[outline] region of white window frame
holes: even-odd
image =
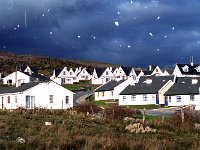
[[[54,96],[53,95],[49,95],[49,103],[52,104],[53,104],[53,98]]]
[[[143,101],[148,101],[148,99],[146,98],[148,98],[147,94],[143,94]]]
[[[176,100],[177,102],[181,102],[181,96],[176,96]]]
[[[131,96],[131,101],[136,101],[136,95],[134,94],[132,95]]]
[[[126,96],[123,96],[123,101],[126,101]]]
[[[190,101],[195,101],[195,95],[191,94],[190,97]]]

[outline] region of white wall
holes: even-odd
[[[119,97],[119,105],[143,105],[156,104],[156,94],[147,94],[147,101],[144,101],[143,99],[143,95],[136,95],[136,99],[134,100],[132,100],[131,95],[121,95]],[[126,100],[123,99],[124,96],[126,97]]]
[[[10,97],[10,104],[7,103],[7,101],[4,101],[4,105],[6,109],[15,109],[18,107],[26,107],[26,95],[29,96],[35,96],[35,107],[40,107],[50,109],[66,109],[72,107],[73,107],[73,92],[70,91],[55,83],[51,82],[49,83],[41,83],[38,85],[22,93],[7,94],[1,95],[3,96],[5,100],[9,95]],[[49,95],[53,95],[53,102],[51,105],[49,102]],[[69,96],[69,102],[67,105],[65,102],[65,97],[68,96]],[[17,94],[17,103],[15,103],[15,97]],[[63,102],[63,106],[62,104]]]
[[[23,73],[19,71],[17,71],[17,79],[18,83],[29,83],[30,81],[30,76],[26,75]],[[3,78],[3,84],[7,84],[8,80],[12,80],[12,84],[10,85],[15,85],[16,83],[16,72],[14,72],[9,75]]]
[[[190,101],[190,95],[177,95],[180,96],[181,96],[181,102],[177,102],[177,96],[172,96],[171,97],[171,101],[169,101],[169,95],[168,98],[168,106],[180,106],[193,104],[196,105],[196,109],[195,107],[196,110],[200,110],[200,96],[198,95],[194,95],[194,101]]]

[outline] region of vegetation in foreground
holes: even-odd
[[[199,116],[195,113],[188,111],[185,115],[185,119],[182,123],[180,115],[176,114],[171,119],[163,120],[160,118],[146,120],[145,125],[158,129],[156,133],[143,133],[138,134],[129,132],[124,128],[131,123],[123,121],[124,116],[128,116],[130,117],[140,113],[138,111],[117,106],[108,108],[104,112],[104,116],[97,115],[97,113],[102,111],[99,107],[89,104],[78,106],[75,110],[53,110],[55,111],[41,109],[28,111],[21,109],[12,112],[6,111],[0,111],[0,149],[51,149],[90,150],[140,150],[181,149],[200,149],[200,131],[198,128],[194,128],[194,122],[199,122]],[[25,143],[19,143],[15,140],[20,137],[25,140]],[[45,122],[51,122],[51,125],[45,125]]]

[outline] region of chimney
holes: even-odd
[[[152,66],[150,64],[149,66],[149,71],[153,70],[152,69]]]
[[[15,76],[15,86],[18,87],[19,86],[18,83],[17,71],[17,67],[16,65]]]
[[[193,66],[194,65],[193,60],[193,56],[191,56],[190,59],[191,66]]]

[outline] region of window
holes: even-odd
[[[69,102],[69,96],[66,96],[65,99],[65,103],[68,104]]]
[[[63,75],[66,75],[66,73],[67,72],[63,71]]]
[[[35,96],[32,96],[26,95],[26,108],[28,109],[36,107],[35,106]]]
[[[145,93],[143,96],[143,101],[147,101],[147,95]]]
[[[169,102],[171,102],[171,96],[169,96]]]
[[[111,96],[113,96],[113,89],[111,92]]]
[[[123,96],[123,101],[126,101],[126,96]]]
[[[64,84],[65,82],[65,78],[61,78],[61,83]]]
[[[10,103],[10,96],[8,96],[7,99],[7,103]]]
[[[190,95],[190,101],[194,101],[195,97],[194,95]]]
[[[49,103],[52,104],[53,102],[53,95],[49,95]]]
[[[159,69],[156,69],[156,72],[159,72]]]
[[[189,70],[189,68],[186,64],[183,68],[182,66],[182,70],[185,72],[188,72]]]
[[[17,96],[15,96],[15,103],[17,103]]]
[[[109,73],[110,72],[106,71],[106,75],[109,75]]]
[[[176,98],[177,102],[181,102],[181,96],[176,96]]]
[[[106,78],[106,82],[110,81],[109,80],[109,78]]]
[[[131,98],[132,101],[135,101],[136,99],[136,95],[132,95]]]
[[[102,97],[104,97],[104,92],[101,92]]]

